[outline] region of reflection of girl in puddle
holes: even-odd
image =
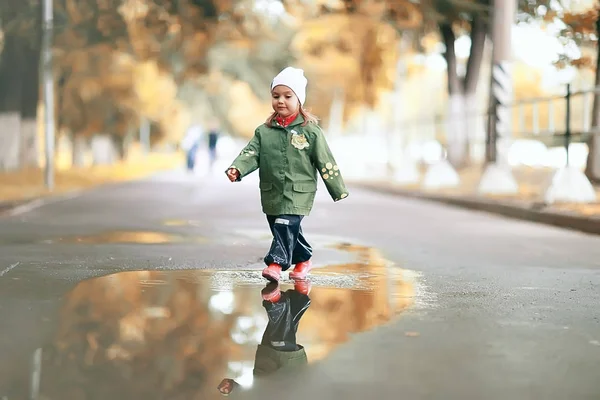
[[[290,368],[307,364],[307,357],[303,346],[296,343],[296,335],[300,320],[310,305],[311,301],[308,295],[311,287],[309,281],[296,281],[294,289],[282,292],[278,283],[269,283],[262,291],[263,304],[268,316],[268,323],[261,342],[257,348],[253,373],[255,377],[264,376],[285,368]],[[239,385],[232,379],[224,379],[218,387],[221,394],[228,395]]]

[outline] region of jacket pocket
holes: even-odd
[[[261,191],[268,191],[272,190],[273,186],[274,185],[270,182],[260,182],[259,186]]]
[[[306,182],[302,182],[294,183],[293,185],[293,189],[295,192],[304,193],[313,193],[317,191],[317,182],[308,181]]]

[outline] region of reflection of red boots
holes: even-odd
[[[301,280],[305,279],[312,268],[312,263],[309,259],[308,261],[301,262],[297,264],[296,265],[293,271],[291,271],[289,275],[290,279],[297,280]]]
[[[300,293],[305,295],[309,295],[312,286],[310,281],[306,280],[297,280],[295,281],[294,282],[294,290]]]
[[[273,303],[275,303],[280,300],[281,296],[281,292],[279,286],[279,284],[274,282],[270,282],[266,287],[262,289],[261,293],[263,300]]]
[[[277,282],[280,280],[281,274],[281,266],[278,264],[272,264],[268,266],[268,267],[263,270],[262,275],[264,278],[272,282]]]

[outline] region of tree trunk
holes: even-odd
[[[127,154],[126,137],[116,136],[116,135],[111,138],[115,147],[116,152],[116,156],[119,161],[122,161],[126,159]]]
[[[446,50],[444,56],[447,63],[447,83],[449,95],[457,94],[463,91],[462,83],[457,73],[457,64],[456,55],[454,47],[456,39],[454,33],[450,24],[441,24],[439,28],[441,33]]]
[[[0,171],[6,171],[17,170],[20,166],[20,156],[19,152],[20,146],[21,117],[22,79],[21,69],[22,67],[22,45],[17,38],[7,35],[5,39],[4,49],[1,55],[0,64],[0,128]]]
[[[39,156],[37,126],[37,114],[40,94],[39,79],[40,45],[39,47],[39,41],[31,48],[24,49],[24,54],[22,72],[24,78],[22,82],[21,117],[21,127],[20,160],[23,167],[39,167]]]
[[[0,130],[0,171],[11,171],[19,169],[20,165],[19,158],[20,134],[21,124],[20,113],[17,111],[9,111],[5,110],[0,112],[0,126],[2,126],[2,130]]]
[[[587,176],[591,181],[596,183],[600,182],[600,93],[595,93],[592,114],[592,130],[588,145],[589,150],[585,172]],[[595,84],[596,90],[600,85],[600,42],[596,44],[597,50]],[[596,22],[596,26],[597,34],[600,34],[600,17]]]
[[[468,141],[466,127],[464,123],[465,109],[464,86],[457,72],[457,61],[454,46],[456,38],[454,33],[450,24],[440,24],[440,30],[446,49],[444,56],[447,63],[448,110],[447,116],[446,135],[446,147],[448,160],[453,166],[458,168],[463,166],[467,163],[468,150]]]
[[[467,112],[467,97],[461,92],[450,94],[448,101],[448,123],[446,128],[447,134],[447,143],[446,148],[448,161],[456,168],[463,168],[468,162],[469,150],[469,144],[467,132],[467,125],[465,119]]]
[[[123,144],[122,145],[123,149],[122,160],[127,160],[131,147],[136,141],[137,131],[134,126],[130,126],[127,133],[125,136],[122,140]]]
[[[343,88],[336,88],[334,91],[332,102],[330,109],[328,133],[330,137],[337,137],[341,135],[343,129],[344,117],[344,98],[345,94]]]
[[[488,27],[481,17],[475,17],[471,27],[471,48],[466,70],[466,74],[464,82],[465,104],[465,120],[467,161],[473,161],[470,151],[472,143],[480,143],[485,140],[485,131],[483,127],[480,123],[483,110],[478,107],[477,94],[481,68],[484,56],[485,45]]]
[[[34,27],[31,33],[31,39],[21,40],[22,52],[22,61],[20,69],[22,75],[21,122],[20,157],[21,166],[28,167],[39,167],[38,132],[37,117],[40,98],[40,67],[42,34],[42,30],[40,29],[42,16],[42,6],[40,2],[36,7],[38,11],[37,16],[33,21]]]
[[[463,80],[458,76],[456,55],[454,49],[455,35],[450,24],[440,24],[439,28],[446,48],[445,57],[447,63],[448,103],[448,123],[446,128],[447,136],[447,142],[446,146],[448,161],[456,168],[461,168],[468,165],[470,157],[469,151],[470,139],[476,134],[477,124],[476,93],[484,50],[487,26],[480,17],[476,17],[472,23],[471,32],[471,51],[467,64],[466,75]]]
[[[112,165],[117,159],[117,154],[118,154],[116,145],[111,135],[105,134],[97,134],[92,138],[91,145],[94,165]]]
[[[484,52],[487,30],[487,25],[481,17],[476,17],[473,21],[471,29],[471,48],[467,66],[464,87],[466,93],[474,95],[476,93],[478,84],[482,61],[483,61]]]
[[[20,163],[22,167],[39,167],[39,160],[40,162],[38,143],[38,128],[37,119],[33,118],[23,118],[21,122],[20,157]]]
[[[88,143],[87,138],[79,135],[74,135],[72,141],[72,165],[76,167],[86,167],[86,153],[88,149]]]

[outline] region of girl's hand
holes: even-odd
[[[240,174],[238,170],[234,168],[230,168],[227,172],[227,175],[230,181],[232,182],[236,182],[239,178]]]

